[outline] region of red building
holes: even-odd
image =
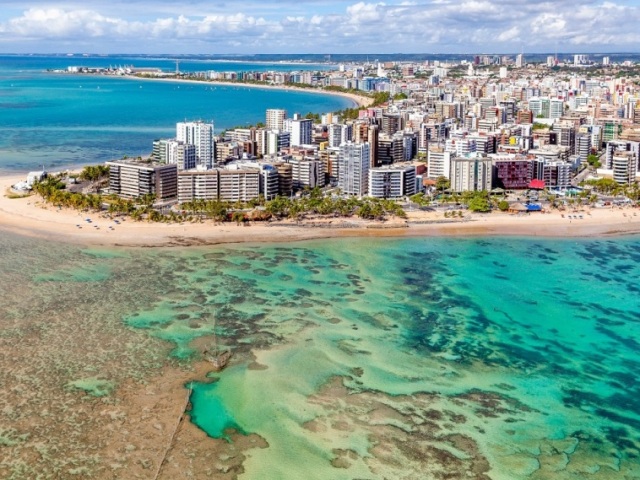
[[[506,189],[526,189],[531,181],[533,172],[532,163],[530,160],[499,160],[495,162],[497,186]]]

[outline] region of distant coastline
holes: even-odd
[[[167,78],[130,75],[124,75],[120,76],[112,76],[114,78],[171,83],[190,84],[213,85],[227,86],[239,88],[250,88],[270,90],[289,91],[342,97],[351,101],[353,107],[366,108],[372,104],[374,100],[370,97],[353,93],[319,89],[309,88],[304,88],[288,85],[273,85],[226,81],[222,80],[197,80],[181,78]],[[84,76],[88,74],[74,74],[72,75]],[[111,77],[108,75],[96,75],[102,77]]]

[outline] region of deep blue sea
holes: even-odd
[[[320,113],[338,110],[353,105],[350,101],[340,97],[311,93],[199,84],[170,83],[107,77],[82,76],[50,73],[49,69],[65,69],[70,66],[104,67],[126,65],[138,67],[157,67],[167,71],[175,71],[175,61],[163,58],[8,56],[0,56],[0,172],[29,170],[43,167],[53,170],[68,166],[97,163],[126,156],[144,156],[151,152],[153,139],[175,136],[175,122],[200,119],[213,122],[217,132],[236,126],[244,126],[263,121],[267,108],[285,108],[290,114],[311,112]],[[188,60],[179,64],[182,72],[204,71],[291,70],[302,68],[296,65]],[[308,69],[321,70],[327,66],[307,65]]]

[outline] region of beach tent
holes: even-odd
[[[527,206],[521,203],[514,203],[509,206],[508,212],[517,213],[527,212],[528,210]]]
[[[526,207],[527,211],[530,212],[541,212],[542,210],[542,206],[539,204],[527,204]]]

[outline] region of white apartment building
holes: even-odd
[[[450,177],[450,168],[451,152],[448,152],[441,148],[433,148],[428,151],[427,157],[428,161],[427,174],[428,178],[432,179],[436,179],[441,176],[448,178]]]
[[[176,140],[180,141],[186,144],[194,145],[196,149],[197,164],[206,169],[212,168],[214,164],[215,158],[214,125],[200,121],[195,122],[180,122],[176,124]]]
[[[318,159],[309,158],[299,159],[293,158],[287,161],[292,167],[292,179],[294,189],[301,189],[305,187],[313,188],[325,186],[325,177],[324,162]]]
[[[457,156],[462,156],[466,155],[470,153],[476,152],[477,148],[476,141],[471,139],[465,138],[451,138],[446,140],[445,147],[445,151],[450,152]]]
[[[549,118],[550,108],[550,100],[547,98],[534,97],[529,99],[528,102],[529,109],[532,113],[535,121],[535,118],[540,116],[544,118]]]
[[[295,146],[308,145],[312,143],[312,119],[303,119],[295,118],[293,119],[285,119],[284,124],[284,128],[290,135],[290,145]]]
[[[456,192],[471,191],[490,191],[492,188],[492,160],[488,157],[475,154],[471,154],[464,157],[455,157],[451,158],[450,176],[451,190]]]
[[[175,140],[173,140],[167,143],[167,152],[166,163],[171,164],[176,164],[179,171],[196,168],[197,162],[197,150],[195,145],[187,144],[183,142]]]
[[[265,126],[267,130],[284,130],[284,121],[287,116],[286,111],[282,109],[266,109],[266,119]]]
[[[289,132],[281,131],[268,131],[266,135],[266,149],[265,154],[267,155],[276,154],[283,148],[290,146],[290,136]]]
[[[226,201],[231,202],[241,201],[245,202],[258,197],[260,188],[260,169],[224,169],[216,168],[209,170],[199,169],[181,172],[178,176],[178,200],[180,204],[197,199]]]
[[[633,151],[616,151],[613,155],[612,161],[613,179],[619,184],[630,185],[636,181],[637,169],[637,158]]]
[[[337,148],[343,143],[350,141],[352,141],[353,133],[353,125],[349,124],[329,124],[328,127],[328,137],[329,147]]]
[[[369,196],[378,198],[397,199],[412,195],[416,193],[416,171],[414,165],[405,165],[397,164],[387,166],[372,168],[369,172]]]
[[[560,99],[549,99],[549,118],[556,119],[562,117],[564,113],[564,101]]]
[[[222,201],[234,202],[239,201],[245,202],[259,197],[260,183],[260,172],[254,169],[234,170],[227,170],[219,169],[219,199]]]
[[[370,149],[368,143],[357,144],[350,142],[341,144],[338,159],[338,185],[344,194],[355,195],[361,197],[366,195],[368,190],[368,182],[370,163]]]

